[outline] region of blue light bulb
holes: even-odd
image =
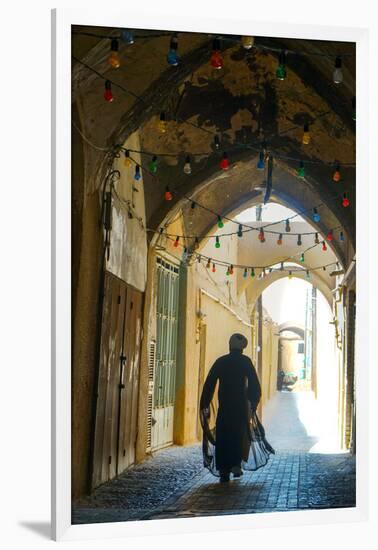
[[[141,178],[140,168],[139,165],[136,165],[135,169],[135,173],[134,178],[136,181],[139,181]]]
[[[314,208],[313,211],[313,219],[316,223],[320,222],[320,216],[316,208]]]
[[[167,60],[168,64],[172,66],[176,66],[178,65],[180,61],[180,57],[175,49],[170,49],[168,52],[167,56]]]
[[[129,30],[127,29],[123,29],[121,32],[121,37],[123,41],[127,44],[131,44],[130,45],[134,43],[134,37],[133,33]]]
[[[259,155],[259,159],[257,163],[257,169],[262,170],[264,170],[265,167],[264,152],[261,151]]]
[[[167,61],[169,65],[173,66],[177,66],[180,62],[180,58],[177,52],[178,46],[178,44],[177,35],[173,35],[171,38],[170,43],[169,50],[167,54]]]

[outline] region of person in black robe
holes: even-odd
[[[229,481],[231,471],[236,478],[243,474],[242,468],[254,470],[265,465],[270,456],[274,451],[265,438],[264,428],[257,417],[256,410],[261,397],[261,387],[254,367],[250,359],[242,353],[248,342],[242,334],[233,334],[229,341],[230,353],[217,359],[211,368],[205,381],[200,401],[200,417],[203,430],[203,443],[202,447],[205,466],[215,475],[219,475],[221,483]],[[218,384],[217,401],[214,397],[215,389]]]

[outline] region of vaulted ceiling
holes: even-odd
[[[178,207],[184,211],[184,223],[188,224],[189,198],[205,204],[211,210],[232,216],[247,206],[261,202],[265,174],[255,169],[260,145],[264,142],[274,159],[271,200],[281,202],[300,212],[321,203],[321,220],[316,227],[323,232],[330,227],[341,226],[353,247],[355,239],[355,129],[352,100],[355,95],[355,44],[346,43],[255,37],[255,47],[249,50],[243,48],[238,37],[223,37],[220,44],[225,65],[222,70],[214,70],[209,63],[214,37],[197,33],[178,33],[180,64],[176,67],[168,66],[166,59],[171,33],[140,30],[135,32],[135,42],[131,45],[120,43],[121,68],[113,70],[108,63],[110,40],[100,36],[119,36],[119,29],[109,29],[74,27],[72,42],[73,66],[73,121],[88,141],[83,143],[84,169],[87,193],[100,186],[106,167],[107,149],[123,144],[132,133],[139,130],[141,150],[158,155],[158,172],[154,176],[143,170],[148,226],[158,228]],[[196,234],[206,236],[217,221],[212,212],[195,209]],[[286,50],[287,75],[285,81],[275,78],[280,50]],[[342,56],[343,83],[335,85],[332,76],[336,56]],[[104,77],[113,81],[113,103],[104,102]],[[156,129],[161,110],[167,114],[167,133],[161,134]],[[223,151],[227,151],[230,163],[229,171],[220,171],[219,162]],[[303,125],[310,124],[311,140],[307,146],[302,143]],[[186,154],[192,155],[192,173],[189,177],[183,170]],[[336,161],[341,162],[341,181],[334,183],[332,176]],[[334,243],[335,251],[342,260],[346,257],[345,243]],[[305,161],[305,178],[299,178],[296,172],[299,160]],[[173,192],[173,201],[163,200],[167,184]],[[342,196],[346,192],[352,204],[343,209]],[[214,133],[218,134],[221,142],[219,151],[214,147]],[[148,164],[150,156],[144,155],[142,167]]]

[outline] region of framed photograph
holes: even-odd
[[[160,15],[156,12],[58,10],[53,12],[53,466],[52,494],[54,539],[59,540],[358,521],[367,517],[368,485],[368,436],[363,427],[367,421],[369,370],[368,342],[369,196],[367,165],[367,84],[364,78],[368,47],[367,31],[351,28],[254,22],[250,17],[232,20]]]

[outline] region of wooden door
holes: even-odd
[[[92,484],[93,488],[117,475],[128,466],[134,462],[137,419],[137,402],[139,382],[139,367],[141,332],[142,293],[132,288],[107,271],[105,275],[99,372],[96,411]]]
[[[139,381],[140,345],[142,337],[142,293],[128,286],[126,296],[125,317],[123,335],[123,341],[124,359],[120,374],[120,418],[119,437],[118,460],[118,471],[120,472],[135,462],[135,450],[137,430],[138,397]]]

